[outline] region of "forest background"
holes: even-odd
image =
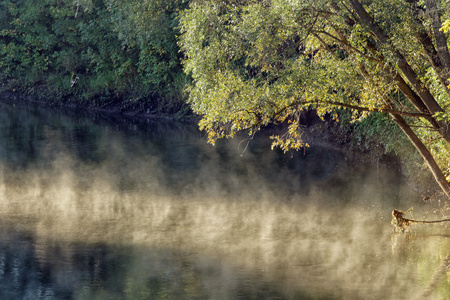
[[[184,118],[194,115],[200,116],[200,128],[207,132],[210,142],[244,131],[251,137],[258,131],[274,124],[282,130],[272,136],[274,146],[286,151],[297,150],[308,146],[302,139],[303,125],[300,117],[307,111],[314,111],[340,139],[366,151],[371,151],[381,145],[382,153],[395,153],[401,160],[406,174],[418,182],[432,176],[443,194],[450,196],[450,57],[447,34],[450,29],[450,8],[446,1],[430,0],[305,0],[301,1],[285,0],[122,0],[5,0],[0,3],[0,91],[5,95],[18,95],[55,105],[139,112],[143,114]]]

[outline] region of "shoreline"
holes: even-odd
[[[189,122],[198,121],[198,118],[190,110],[187,104],[182,105],[176,109],[172,109],[172,111],[166,112],[166,108],[162,107],[156,101],[152,101],[141,98],[130,99],[129,100],[105,96],[99,96],[99,98],[88,100],[75,95],[63,95],[59,96],[48,92],[41,88],[30,88],[26,90],[16,89],[5,89],[0,90],[0,101],[10,103],[17,102],[26,104],[30,103],[44,107],[58,109],[64,109],[97,113],[102,113],[129,118],[144,119],[157,119],[176,120],[184,122]]]
[[[143,125],[147,122],[151,122],[159,120],[187,124],[191,126],[196,126],[200,118],[191,112],[185,103],[182,112],[181,110],[171,113],[160,113],[154,103],[141,99],[109,99],[105,97],[91,101],[87,100],[80,100],[80,97],[64,97],[58,98],[53,95],[37,94],[39,89],[31,89],[28,93],[21,90],[6,90],[0,91],[0,102],[10,104],[32,105],[44,109],[51,109],[85,115],[94,121],[113,123],[131,122]],[[395,153],[385,152],[382,145],[375,145],[370,149],[360,147],[352,143],[351,134],[337,130],[339,125],[329,121],[321,121],[313,112],[305,112],[304,121],[304,141],[313,146],[326,147],[346,153],[350,160],[357,161],[366,167],[377,167],[380,163],[390,165],[399,170],[404,179],[409,181],[403,167],[404,162]],[[437,192],[432,181],[422,187],[416,183],[411,182],[418,194],[428,196]],[[270,126],[260,131],[264,136],[268,133],[281,132],[284,128],[275,126]]]

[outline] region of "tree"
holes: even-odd
[[[139,1],[135,0],[38,0],[34,1],[14,0],[0,1],[0,82],[21,82],[13,88],[32,89],[37,85],[45,86],[60,98],[69,97],[75,94],[82,100],[88,100],[114,97],[120,100],[137,99],[144,99],[148,102],[157,102],[152,107],[178,110],[184,103],[183,89],[185,78],[181,65],[181,55],[176,41],[177,27],[178,23],[176,17],[179,11],[187,5],[187,0],[172,0],[168,1],[152,0]],[[78,85],[71,84],[71,79],[79,77]]]
[[[136,74],[136,80],[132,83],[135,85],[142,84],[144,89],[159,98],[180,97],[185,80],[181,64],[181,55],[176,39],[178,22],[176,18],[179,11],[187,7],[187,0],[129,0],[125,1],[107,0],[108,6],[114,13],[111,19],[111,29],[120,42],[120,47],[127,50],[125,57],[130,60],[119,68],[119,73]],[[125,70],[124,66],[128,66],[129,70]]]
[[[194,111],[202,115],[199,127],[207,131],[210,142],[214,143],[219,138],[234,136],[238,131],[247,130],[252,134],[270,123],[288,123],[288,129],[284,135],[273,136],[273,146],[280,146],[283,150],[298,149],[304,146],[299,128],[299,112],[313,107],[320,115],[335,114],[337,107],[351,110],[354,120],[362,119],[370,113],[388,114],[412,142],[423,158],[442,190],[450,197],[450,187],[446,175],[450,176],[450,146],[449,99],[450,57],[441,20],[447,18],[445,5],[432,0],[421,1],[411,0],[372,0],[361,2],[357,0],[309,0],[301,1],[279,0],[227,0],[191,0],[189,8],[182,13],[180,19],[181,36],[180,45],[187,58],[184,63],[185,69],[193,78],[189,101]]]

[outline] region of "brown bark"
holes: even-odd
[[[367,12],[362,5],[358,0],[349,0],[354,10],[357,14],[364,25],[366,25],[375,36],[381,43],[391,47],[397,60],[397,65],[404,75],[416,90],[420,97],[431,113],[440,112],[443,110],[436,101],[429,91],[420,80],[415,72],[409,64],[404,56],[392,46],[389,40],[388,36],[386,36],[382,29],[375,21]]]
[[[424,113],[428,113],[428,109],[424,106],[419,97],[403,79],[398,73],[396,73],[394,79],[399,89],[408,99],[419,111]],[[438,121],[430,114],[424,118],[431,124],[433,128],[437,130],[446,142],[450,144],[450,129],[449,124],[444,121]]]
[[[424,114],[423,116],[432,126],[432,127],[438,131],[442,128],[440,124],[433,118],[428,109],[422,100],[412,88],[405,81],[402,76],[389,65],[385,65],[384,68],[388,74],[391,74],[392,78],[396,84],[398,89],[401,91],[410,102],[420,113]],[[367,43],[367,48],[374,57],[381,62],[384,62],[385,60],[384,56],[380,53],[374,44],[368,40]],[[349,44],[347,39],[343,32],[338,28],[334,28],[343,42],[343,47],[347,49],[350,53],[354,50],[346,46]],[[369,79],[368,72],[364,70],[363,76]]]
[[[440,187],[448,198],[450,198],[450,186],[446,179],[446,178],[439,166],[437,164],[429,150],[426,147],[411,128],[407,123],[400,115],[390,114],[392,118],[410,140],[423,158],[434,177]]]
[[[430,114],[430,112],[442,111],[442,109],[435,100],[431,94],[420,81],[415,73],[400,52],[395,49],[390,43],[387,37],[379,26],[375,23],[373,19],[365,10],[358,0],[349,0],[356,13],[364,24],[368,27],[381,43],[391,47],[396,52],[397,60],[401,64],[397,65],[416,91],[414,91],[398,72],[392,66],[386,65],[385,68],[395,82],[398,88],[416,108],[419,112],[424,114],[426,119],[431,123],[434,128],[438,129],[447,142],[450,143],[450,136],[447,124],[443,122],[436,121]],[[427,148],[400,114],[391,111],[389,113],[394,121],[401,129],[419,152],[430,170],[439,186],[448,198],[450,198],[450,185],[442,171]],[[385,61],[384,57],[378,50],[374,44],[368,41],[368,49],[378,60]],[[432,40],[427,40],[424,46],[426,47],[430,54],[432,53],[436,63],[440,63],[433,45],[427,44]],[[343,41],[344,48],[348,44],[345,35],[337,28],[337,33]],[[365,65],[361,65],[361,73],[367,80],[371,80],[369,75],[364,66]],[[388,99],[384,99],[389,109],[394,110],[394,104]],[[336,3],[333,2],[335,9],[339,9]],[[352,53],[352,48],[347,50]]]
[[[413,13],[413,19],[416,25],[416,37],[418,42],[422,45],[425,55],[435,71],[446,93],[450,98],[450,90],[447,86],[450,84],[449,71],[450,66],[448,61],[450,58],[447,48],[447,53],[439,55],[433,43],[433,39],[429,34],[424,25],[418,16],[419,14],[417,7]],[[443,48],[441,45],[441,50],[446,47],[446,44]],[[443,34],[442,32],[438,31],[438,34]]]
[[[441,30],[442,24],[439,14],[437,5],[435,0],[425,0],[426,7],[426,11],[429,16],[430,17],[438,53],[439,57],[444,68],[444,75],[448,78],[450,74],[450,55],[449,50],[447,44],[447,39],[445,35]]]
[[[433,175],[438,184],[449,199],[450,197],[450,185],[442,171],[434,159],[433,155],[431,153],[407,123],[401,115],[394,112],[389,112],[394,122],[397,124],[419,152],[422,157]],[[385,98],[385,102],[388,108],[394,109],[394,104],[389,98]],[[361,73],[370,81],[370,77],[365,69],[363,65],[361,65]]]
[[[383,44],[390,47],[393,51],[397,61],[397,66],[410,83],[428,110],[432,114],[443,111],[442,107],[437,102],[429,91],[409,64],[406,59],[390,42],[388,36],[384,33],[382,29],[375,21],[370,14],[369,15],[362,5],[358,0],[348,0],[352,6],[354,11],[359,17],[361,22],[368,27],[370,31],[374,34],[378,41]],[[450,144],[450,128],[448,124],[444,122],[438,122],[439,126],[439,132],[446,142]]]
[[[390,99],[386,98],[385,101],[386,104],[389,109],[384,110],[384,112],[388,112],[392,118],[397,124],[419,152],[422,157],[433,175],[438,184],[448,198],[450,198],[450,185],[442,171],[434,159],[434,158],[430,152],[411,128],[400,114],[394,111],[395,108],[394,105]],[[368,80],[371,80],[370,76],[362,63],[360,67],[361,74]],[[343,105],[343,107],[354,109],[358,109],[353,106],[349,105]],[[398,79],[400,82],[401,76],[397,74],[400,79]],[[405,83],[406,87],[408,85]],[[382,110],[379,112],[383,112]]]

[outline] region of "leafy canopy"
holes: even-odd
[[[250,129],[250,134],[266,124],[287,122],[290,126],[284,136],[274,136],[274,145],[279,145],[285,150],[305,146],[300,139],[298,119],[300,111],[314,107],[321,115],[334,112],[337,107],[353,106],[363,108],[354,112],[355,119],[365,116],[368,111],[387,107],[383,97],[395,87],[383,77],[384,70],[373,68],[372,81],[367,81],[360,73],[361,64],[367,64],[370,69],[374,65],[366,55],[360,55],[363,50],[359,47],[367,36],[362,27],[346,25],[347,12],[333,8],[329,1],[291,1],[285,0],[263,1],[208,1],[191,1],[190,8],[181,14],[181,48],[186,52],[185,70],[192,75],[194,83],[190,88],[190,102],[195,112],[202,115],[201,128],[207,130],[211,142],[223,137],[229,137],[244,129]],[[336,41],[344,29],[349,40],[347,49]]]

